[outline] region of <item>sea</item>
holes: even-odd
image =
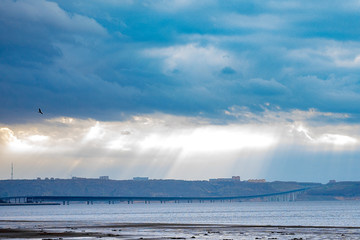
[[[37,221],[74,221],[106,224],[107,223],[175,223],[198,224],[222,224],[292,226],[328,226],[351,227],[360,227],[360,201],[300,201],[298,202],[218,202],[212,203],[208,202],[202,203],[167,203],[163,204],[155,202],[149,204],[141,203],[128,204],[122,203],[116,204],[94,203],[93,205],[81,204],[60,205],[50,206],[0,206],[0,220]]]

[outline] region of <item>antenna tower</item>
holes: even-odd
[[[13,163],[11,163],[11,180],[13,180]]]

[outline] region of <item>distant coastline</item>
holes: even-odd
[[[205,181],[165,180],[155,180],[144,178],[140,180],[113,180],[106,178],[99,179],[73,178],[75,179],[15,180],[0,180],[0,198],[23,196],[118,196],[169,197],[218,197],[241,196],[259,195],[290,191],[298,189],[309,189],[296,195],[296,201],[351,200],[360,200],[360,182],[354,181],[338,182],[332,181],[326,184],[306,182],[288,182],[282,181],[266,182],[262,180],[256,181],[240,181],[240,179],[224,179]],[[257,199],[252,201],[262,201],[261,199]]]

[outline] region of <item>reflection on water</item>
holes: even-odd
[[[92,205],[80,204],[76,204],[52,206],[32,206],[0,207],[0,220],[27,220],[50,221],[81,221],[105,223],[142,223],[146,222],[161,223],[202,223],[256,225],[300,225],[309,226],[313,225],[320,226],[360,226],[360,201],[335,201],[333,202],[267,202],[213,203],[168,203],[164,204],[156,203],[146,204],[142,203],[130,204],[96,204]]]

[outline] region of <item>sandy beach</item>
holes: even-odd
[[[143,239],[145,240],[158,239],[220,239],[225,240],[246,239],[287,239],[291,240],[310,239],[358,239],[360,235],[360,227],[343,227],[309,226],[255,226],[233,225],[201,224],[182,224],[150,223],[120,223],[108,224],[75,222],[64,222],[54,221],[46,222],[24,221],[0,221],[0,239],[101,239]]]

